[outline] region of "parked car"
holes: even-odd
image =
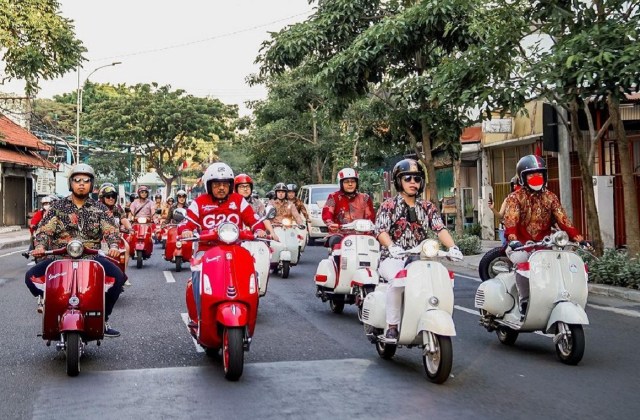
[[[339,185],[335,184],[312,184],[301,187],[298,193],[298,197],[304,204],[311,220],[309,222],[310,227],[309,234],[309,242],[312,243],[316,240],[323,239],[327,236],[328,229],[322,219],[322,210],[329,194],[339,190]]]

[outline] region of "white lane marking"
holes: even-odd
[[[171,272],[169,271],[163,271],[163,273],[167,283],[175,283],[175,280]]]
[[[192,337],[191,337],[194,343],[197,353],[201,353],[205,352],[204,348],[198,344],[196,340]],[[181,313],[181,317],[184,323],[187,327],[188,330],[188,328],[189,318],[187,313]],[[190,331],[189,334],[191,336]]]
[[[4,254],[0,255],[0,258],[12,255],[26,251],[26,249],[21,249],[23,250],[19,250]]]
[[[609,307],[593,304],[588,304],[588,306],[592,308],[611,312],[622,315],[633,317],[640,318],[640,312],[633,310],[618,308],[613,307]]]
[[[482,282],[479,278],[475,277],[473,277],[457,273],[454,272],[454,273],[456,277],[460,277],[472,280],[478,282]]]
[[[459,310],[470,314],[479,316],[480,315],[478,310],[471,309],[457,305],[454,305],[454,308]],[[546,334],[540,331],[535,331],[534,333],[542,336],[549,337],[549,338],[553,337],[553,334]]]

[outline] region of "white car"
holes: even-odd
[[[309,239],[310,243],[317,239],[324,239],[327,235],[328,229],[322,219],[322,210],[329,194],[340,190],[340,186],[336,184],[312,184],[301,187],[298,193],[298,197],[304,204],[311,220],[310,221]]]

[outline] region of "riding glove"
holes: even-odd
[[[453,245],[455,246],[450,247],[448,253],[448,258],[453,261],[462,261],[463,259],[463,255],[462,253],[457,246]]]

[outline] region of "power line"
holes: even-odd
[[[235,31],[209,37],[202,39],[153,49],[140,51],[126,54],[100,58],[94,60],[96,61],[109,60],[117,58],[124,58],[147,54],[174,49],[206,42],[227,37],[228,37],[242,33],[248,32],[297,17],[306,15],[310,12],[303,12],[263,24]]]

